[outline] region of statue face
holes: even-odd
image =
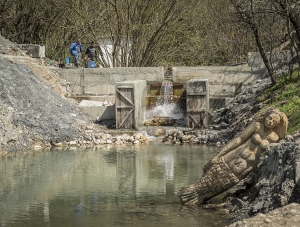
[[[265,119],[265,126],[268,128],[273,128],[279,125],[280,121],[280,116],[277,114],[272,114],[268,115]]]

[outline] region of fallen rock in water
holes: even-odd
[[[151,119],[145,122],[144,125],[147,126],[171,126],[175,125],[176,121],[174,118],[168,117],[158,117]]]

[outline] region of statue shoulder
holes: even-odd
[[[248,134],[251,133],[249,134],[259,133],[262,129],[263,126],[262,125],[260,122],[254,122],[250,124],[244,131],[244,133]]]

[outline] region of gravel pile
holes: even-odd
[[[0,58],[0,147],[3,150],[17,150],[29,148],[37,144],[44,146],[48,144],[53,140],[69,141],[80,138],[81,134],[78,129],[78,125],[88,123],[88,117],[81,113],[80,109],[75,105],[62,98],[46,83],[38,77],[36,75],[29,66],[9,56],[2,54]],[[9,49],[13,44],[0,36],[0,45]]]

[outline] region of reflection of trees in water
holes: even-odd
[[[71,223],[82,218],[92,218],[90,214],[96,214],[95,218],[98,218],[97,214],[108,206],[115,206],[119,207],[124,205],[128,209],[128,203],[139,201],[158,203],[156,201],[174,201],[174,192],[180,185],[187,184],[187,177],[194,181],[199,175],[199,163],[204,156],[199,150],[199,146],[194,152],[182,146],[160,146],[151,145],[141,146],[101,146],[93,148],[70,150],[53,150],[35,155],[22,155],[0,161],[0,168],[3,174],[3,179],[9,176],[10,181],[3,181],[6,185],[0,185],[0,200],[5,202],[0,204],[2,218],[8,222],[15,218],[19,220],[23,217],[28,217],[33,221],[37,214],[44,213],[45,224],[50,217],[60,217],[69,218]],[[116,218],[115,214],[111,213],[111,220]],[[51,218],[51,225],[55,226]],[[6,175],[4,168],[6,164]],[[17,209],[19,213],[14,213]],[[8,207],[5,211],[4,206]]]
[[[118,147],[114,146],[104,146],[98,149],[98,150],[103,152],[102,155],[107,164],[117,164],[118,158],[118,152],[119,154],[123,153],[124,155],[125,156],[129,154],[131,155],[141,149],[137,146],[122,146]]]

